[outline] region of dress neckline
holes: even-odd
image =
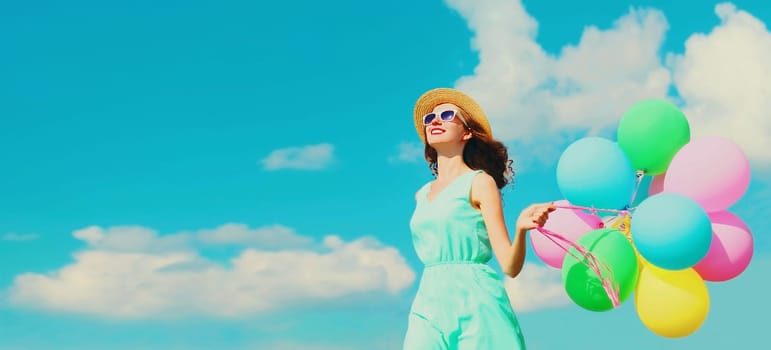
[[[453,185],[458,182],[458,180],[472,173],[476,173],[480,170],[472,170],[462,174],[458,176],[452,180],[440,190],[435,195],[433,199],[429,199],[430,194],[433,189],[433,185],[436,180],[434,180],[428,183],[428,189],[424,196],[425,201],[430,204],[436,201],[443,193],[447,189]]]

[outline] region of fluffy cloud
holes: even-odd
[[[472,75],[460,78],[455,87],[471,94],[482,104],[490,116],[497,137],[503,140],[534,141],[545,133],[569,129],[600,129],[614,123],[629,105],[640,98],[665,96],[670,83],[670,74],[662,65],[658,55],[668,24],[662,13],[654,10],[632,10],[617,21],[612,28],[604,30],[591,26],[586,28],[577,46],[566,45],[558,57],[547,54],[535,40],[538,23],[525,10],[519,0],[491,0],[487,1],[447,0],[448,4],[460,12],[474,32],[473,48],[479,51],[479,64]]]
[[[263,167],[267,170],[290,169],[313,170],[323,169],[331,163],[333,159],[333,145],[324,143],[323,144],[311,145],[299,147],[290,147],[275,150],[262,160]]]
[[[152,253],[164,252],[193,251],[203,245],[234,245],[267,249],[275,249],[307,247],[313,244],[313,240],[309,237],[300,235],[290,228],[282,225],[272,225],[253,229],[244,224],[238,223],[229,223],[210,229],[203,229],[193,232],[182,232],[174,234],[160,235],[157,231],[141,226],[119,226],[107,228],[92,226],[77,230],[73,233],[74,237],[87,243],[92,248],[105,251],[122,251]]]
[[[253,246],[265,248],[276,248],[299,247],[308,246],[314,242],[310,237],[299,235],[290,228],[282,225],[275,225],[252,229],[243,224],[229,223],[218,227],[214,229],[204,229],[193,234],[199,241],[209,244],[234,244],[246,246]]]
[[[521,273],[514,279],[506,277],[504,284],[506,290],[513,308],[516,312],[521,313],[530,312],[542,309],[560,307],[569,305],[570,301],[563,287],[560,271],[543,265],[539,265],[531,263],[526,263]]]
[[[623,112],[638,100],[646,98],[667,98],[680,103],[691,123],[694,137],[711,133],[731,138],[741,145],[755,164],[771,165],[771,123],[769,94],[771,89],[767,83],[771,78],[771,36],[763,23],[751,15],[727,3],[716,5],[715,11],[721,21],[710,34],[694,34],[687,40],[684,54],[662,54],[661,49],[669,25],[663,13],[654,9],[631,9],[606,30],[588,25],[577,44],[564,46],[557,56],[549,54],[536,42],[538,22],[527,13],[520,0],[446,0],[447,4],[463,16],[473,32],[472,47],[479,55],[479,63],[472,75],[459,78],[455,87],[473,95],[487,111],[498,139],[527,145],[527,156],[539,155],[550,164],[555,161],[565,143],[584,133],[611,135]],[[679,92],[679,96],[667,96],[672,86]]]
[[[397,249],[381,245],[375,238],[365,237],[347,242],[336,236],[328,236],[316,246],[297,239],[312,240],[282,229],[232,230],[239,225],[224,225],[224,230],[203,230],[196,233],[183,233],[161,236],[149,229],[140,227],[122,227],[106,229],[91,227],[77,231],[72,235],[88,244],[88,248],[76,254],[72,263],[48,274],[28,273],[17,276],[8,292],[9,302],[13,305],[122,318],[173,317],[195,314],[205,314],[220,317],[231,317],[268,312],[299,303],[312,303],[340,298],[359,293],[398,293],[414,282],[415,275]],[[289,243],[293,248],[266,250],[247,248],[225,264],[205,258],[195,248],[201,241],[219,243],[258,242],[254,237],[267,237],[270,244]],[[275,232],[284,232],[284,242]]]
[[[684,111],[689,118],[695,135],[713,134],[728,137],[737,142],[751,159],[765,166],[771,166],[771,112],[771,50],[771,36],[765,24],[747,12],[737,10],[733,4],[725,3],[716,6],[715,11],[721,22],[708,34],[694,34],[686,41],[684,54],[669,56],[669,63],[674,73],[674,82],[685,104]]]

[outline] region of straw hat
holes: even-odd
[[[450,103],[460,107],[462,115],[467,121],[473,119],[476,123],[480,125],[484,132],[491,136],[492,134],[488,120],[483,110],[476,101],[469,96],[457,90],[448,88],[437,88],[426,92],[417,100],[414,109],[414,123],[418,134],[424,144],[426,143],[425,130],[422,120],[423,116],[429,113],[438,105],[445,103]]]

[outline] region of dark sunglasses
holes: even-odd
[[[447,110],[439,113],[439,118],[444,122],[448,122],[453,120],[456,116],[460,119],[464,126],[468,128],[468,126],[465,120],[462,115],[455,110]],[[423,118],[423,125],[429,125],[437,118],[437,114],[432,112],[427,114]]]

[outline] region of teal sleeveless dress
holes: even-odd
[[[464,173],[449,184],[429,202],[427,195],[430,188],[430,182],[423,186],[417,194],[418,199],[410,224],[414,247],[418,256],[424,265],[419,287],[411,307],[403,346],[403,350],[526,350],[524,338],[499,274],[487,265],[493,254],[481,212],[470,205],[469,196],[473,179],[482,169]]]

